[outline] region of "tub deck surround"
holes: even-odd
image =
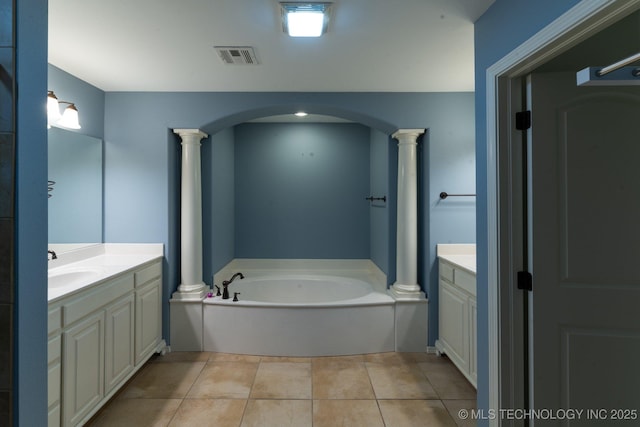
[[[313,275],[336,276],[361,280],[372,285],[377,292],[387,292],[387,276],[371,260],[365,259],[263,259],[235,258],[213,276],[214,283],[220,285],[224,280],[228,280],[234,273],[241,272],[253,277],[266,277],[285,274],[300,275],[300,274]]]
[[[134,269],[163,257],[163,244],[111,244],[107,243],[87,246],[57,254],[57,259],[48,261],[48,275],[49,279],[48,296],[48,302],[52,303],[59,299],[90,287],[97,286],[115,275]],[[65,249],[63,245],[54,245],[55,250]]]
[[[224,299],[217,295],[207,296],[203,302],[207,304],[216,304],[242,306],[297,307],[295,308],[327,306],[382,305],[392,303],[393,299],[388,294],[376,291],[370,283],[357,279],[344,277],[312,274],[288,274],[284,275],[256,276],[234,281],[229,287],[230,299]],[[234,301],[232,296],[238,293],[238,301]]]
[[[246,279],[236,279],[229,287],[230,299],[222,301],[221,297],[205,298],[199,303],[171,300],[171,347],[177,351],[216,351],[260,355],[285,356],[322,356],[359,354],[392,351],[424,352],[427,348],[427,299],[397,301],[386,287],[386,277],[371,260],[295,260],[237,259],[232,261],[214,276],[214,283],[220,284],[237,272],[242,272]],[[239,301],[233,302],[233,292],[240,292]]]
[[[204,335],[204,351],[277,356],[329,356],[394,351],[394,301],[387,293],[378,292],[368,283],[357,279],[333,276],[289,274],[274,275],[252,278],[249,273],[245,273],[245,279],[234,281],[230,293],[240,292],[239,301],[235,302],[231,299],[224,300],[219,297],[206,298],[203,303]]]

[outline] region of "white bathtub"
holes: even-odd
[[[319,356],[356,354],[395,351],[395,300],[385,293],[377,291],[368,283],[362,280],[337,276],[288,274],[279,276],[252,277],[238,278],[229,286],[230,299],[222,301],[221,297],[205,298],[203,305],[203,345],[205,351],[276,356]],[[240,292],[239,301],[232,301],[234,292]]]

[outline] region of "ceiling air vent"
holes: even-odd
[[[244,46],[214,46],[215,49],[219,56],[225,64],[238,65],[258,65],[259,63],[252,47]]]

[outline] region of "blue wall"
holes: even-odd
[[[389,226],[389,208],[387,203],[377,201],[371,204],[364,199],[366,195],[389,196],[389,135],[357,124],[297,123],[245,123],[215,134],[202,145],[203,192],[204,278],[208,284],[213,274],[234,258],[314,258],[371,259],[387,274],[389,263]]]
[[[364,199],[369,194],[369,128],[356,124],[271,123],[247,123],[235,127],[235,212],[236,216],[235,253],[236,258],[362,259],[369,259],[369,205]]]
[[[486,191],[487,168],[486,109],[486,70],[492,65],[580,1],[576,0],[541,0],[534,3],[526,0],[497,0],[491,7],[475,24],[476,122],[476,147],[477,223],[478,301],[478,407],[488,409],[488,322],[487,267],[488,235]],[[479,421],[480,426],[488,426],[488,420]]]
[[[370,259],[384,272],[389,274],[389,254],[390,250],[389,243],[389,226],[390,228],[389,215],[390,207],[396,205],[391,205],[389,201],[390,193],[389,182],[389,170],[390,166],[389,153],[390,139],[388,135],[374,129],[370,129],[370,195],[374,197],[387,197],[387,202],[375,201],[370,203],[369,215],[370,227],[369,233],[370,239]]]
[[[475,113],[472,102],[462,105],[457,105],[455,116],[442,116],[440,120],[450,123],[461,122],[468,124],[464,126],[451,126],[445,136],[435,138],[433,130],[430,130],[422,145],[428,145],[428,149],[424,149],[423,157],[429,174],[424,178],[427,191],[423,192],[422,208],[430,213],[430,222],[425,227],[423,241],[430,245],[425,251],[430,255],[425,260],[425,274],[428,284],[430,312],[429,323],[429,344],[433,346],[438,335],[438,312],[432,308],[438,306],[439,297],[438,290],[438,271],[435,245],[443,243],[475,243],[476,227],[475,228],[476,197],[454,197],[440,200],[439,194],[443,191],[452,194],[475,194]]]
[[[234,128],[228,128],[220,132],[210,136],[209,140],[204,141],[202,147],[203,233],[203,269],[204,281],[211,286],[212,276],[234,258],[235,250],[235,193]]]

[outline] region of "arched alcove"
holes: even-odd
[[[376,118],[332,107],[289,104],[255,109],[232,114],[200,127],[211,136],[202,145],[203,191],[204,279],[208,282],[217,271],[234,258],[370,258],[392,281],[395,276],[395,215],[397,156],[396,143],[389,137],[395,126]],[[297,111],[305,111],[313,116],[332,117],[337,120],[296,119],[292,114]],[[387,201],[366,201],[367,196],[385,197]],[[318,153],[318,144],[325,144],[323,152],[328,158]],[[274,121],[256,120],[274,116],[281,117]],[[292,138],[296,138],[299,150],[294,152]],[[282,187],[270,190],[276,183]],[[289,114],[290,120],[281,118]]]

